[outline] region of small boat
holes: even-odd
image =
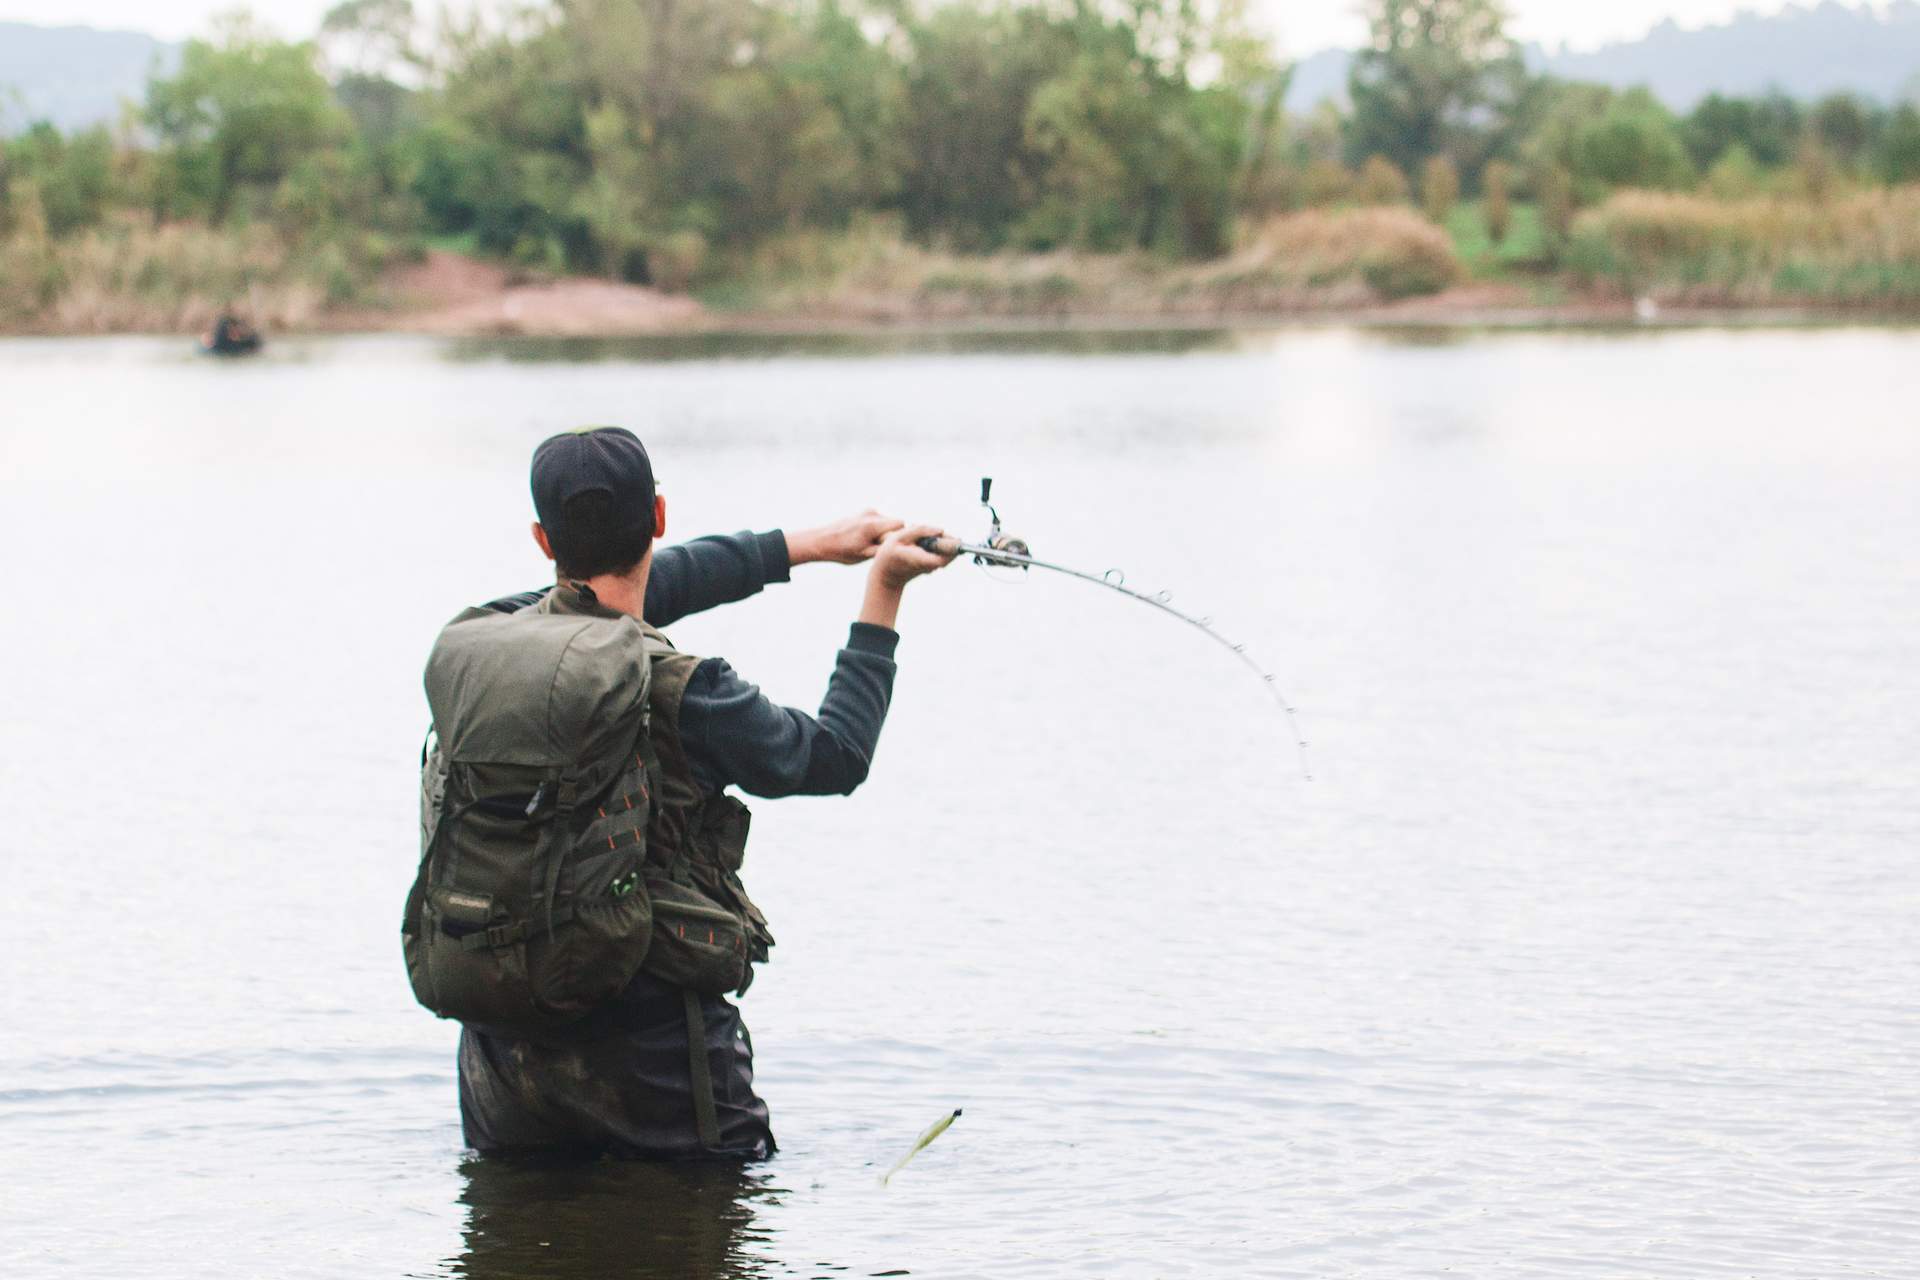
[[[239,356],[253,354],[263,347],[263,338],[252,325],[230,314],[222,314],[216,321],[211,331],[200,340],[202,353],[221,356]]]

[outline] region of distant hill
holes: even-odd
[[[1684,112],[1710,93],[1755,94],[1777,87],[1797,98],[1813,98],[1848,90],[1888,104],[1920,93],[1920,2],[1899,0],[1880,10],[1825,1],[1813,7],[1791,6],[1772,16],[1744,12],[1726,24],[1691,30],[1664,21],[1641,39],[1605,45],[1591,51],[1553,50],[1528,44],[1522,51],[1529,68],[1570,79],[1600,82],[1620,87],[1647,86],[1670,107]],[[1329,97],[1344,103],[1350,52],[1325,49],[1298,61],[1288,96],[1288,108],[1302,111]]]
[[[146,80],[156,63],[167,70],[176,64],[180,47],[142,33],[98,30],[82,26],[48,27],[0,21],[0,136],[16,133],[37,120],[48,120],[65,130],[116,120],[123,100],[144,101]]]

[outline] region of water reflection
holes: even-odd
[[[764,1264],[744,1251],[757,1234],[753,1226],[756,1205],[777,1195],[751,1168],[729,1163],[675,1164],[551,1158],[513,1159],[469,1157],[461,1167],[466,1218],[462,1252],[447,1265],[450,1274],[486,1280],[702,1280],[764,1275]]]
[[[446,344],[445,357],[456,362],[503,361],[514,363],[670,362],[805,356],[842,358],[899,355],[995,354],[1082,355],[1180,354],[1235,351],[1241,338],[1235,331],[1214,328],[1081,330],[1040,328],[1019,330],[929,331],[908,329],[862,333],[689,333],[626,337],[528,337],[455,339]]]

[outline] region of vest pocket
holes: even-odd
[[[647,885],[653,908],[654,926],[643,969],[668,983],[705,995],[721,995],[742,988],[749,972],[747,932],[740,917],[727,910],[692,886],[661,879],[648,879]]]

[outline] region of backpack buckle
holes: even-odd
[[[510,946],[522,940],[527,933],[523,922],[515,921],[507,923],[492,925],[486,928],[458,936],[458,943],[461,951],[473,951],[483,949],[498,949]]]

